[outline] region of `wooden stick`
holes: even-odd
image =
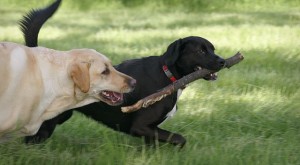
[[[167,86],[161,90],[142,99],[133,105],[124,107],[121,108],[121,111],[125,113],[133,112],[141,108],[146,108],[151,105],[158,101],[159,101],[169,95],[188,84],[209,74],[217,72],[218,71],[213,71],[206,69],[201,69],[182,77],[182,78]],[[238,63],[244,59],[243,55],[239,52],[238,51],[235,55],[225,60],[225,67],[223,68],[229,68]]]

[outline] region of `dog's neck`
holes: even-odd
[[[172,82],[178,81],[177,80],[170,70],[169,69],[167,65],[163,65],[162,68],[165,74],[171,81]]]
[[[162,69],[167,77],[169,78],[171,82],[174,82],[179,79],[183,77],[185,75],[180,74],[179,70],[180,70],[179,68],[174,65],[168,66],[165,64],[163,64],[162,67]]]
[[[45,114],[43,114],[43,118],[46,120],[51,118],[64,111],[82,106],[98,101],[94,98],[88,97],[87,93],[84,93],[75,87],[74,83],[71,79],[65,80],[65,77],[68,77],[68,73],[66,71],[69,62],[68,54],[64,53],[59,56],[51,50],[48,50],[44,48],[38,48],[36,49],[47,50],[45,53],[35,57],[39,66],[43,83],[46,88],[45,89],[43,98],[47,98],[42,101],[41,105],[43,105],[46,107],[39,107],[42,109],[46,109]],[[53,72],[49,73],[44,70],[50,67]],[[55,73],[55,76],[52,74]]]

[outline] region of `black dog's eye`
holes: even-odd
[[[108,75],[110,72],[111,71],[107,68],[105,68],[105,70],[100,74],[104,75]]]
[[[201,49],[196,51],[198,52],[197,53],[201,54],[205,54],[205,52]]]

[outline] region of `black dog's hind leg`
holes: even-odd
[[[69,110],[52,119],[48,120],[44,122],[43,123],[36,134],[32,136],[26,136],[25,139],[25,143],[30,144],[39,143],[43,142],[51,136],[54,131],[57,124],[61,124],[63,123],[71,117],[73,113],[73,111]]]

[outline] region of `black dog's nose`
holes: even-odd
[[[136,85],[137,81],[135,79],[131,79],[129,82],[129,86],[134,89]]]
[[[225,60],[221,58],[219,58],[218,62],[220,65],[220,66],[224,67],[225,65]]]

